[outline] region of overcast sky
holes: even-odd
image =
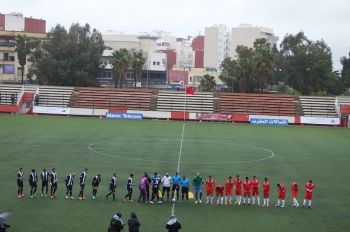
[[[333,54],[334,68],[341,69],[339,59],[343,56],[348,56],[350,49],[350,0],[0,0],[0,13],[21,12],[26,17],[41,18],[47,20],[47,31],[58,23],[67,27],[76,22],[83,24],[88,23],[93,27],[104,33],[108,30],[121,31],[136,34],[140,32],[148,32],[154,30],[161,30],[169,32],[175,36],[197,35],[204,32],[204,27],[216,24],[225,24],[230,28],[245,23],[272,28],[281,41],[286,33],[293,34],[303,30],[308,38],[314,40],[324,39],[327,44],[331,47]]]

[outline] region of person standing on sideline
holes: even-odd
[[[232,176],[229,176],[227,180],[226,178],[225,185],[225,205],[229,204],[228,203],[228,201],[230,205],[232,204],[233,190],[234,185],[234,181],[232,180]]]
[[[87,198],[85,197],[84,196],[84,190],[87,177],[87,174],[88,170],[86,167],[85,170],[81,173],[80,177],[79,181],[80,179],[80,191],[78,199],[80,200],[84,200]]]
[[[222,206],[224,203],[224,191],[225,187],[224,184],[218,184],[215,189],[216,193],[217,201],[217,205],[221,204]]]
[[[22,168],[19,168],[19,171],[17,173],[17,178],[18,192],[18,196],[19,198],[24,197],[23,189],[23,185],[24,173]]]
[[[66,197],[64,198],[68,199],[68,194],[70,198],[70,199],[74,199],[73,195],[72,197],[72,192],[74,181],[75,173],[70,173],[66,178],[65,180],[67,192],[66,190]]]
[[[252,189],[251,182],[250,182],[248,177],[246,177],[245,181],[243,183],[244,194],[243,195],[243,203],[245,206],[246,202],[246,197],[247,199],[247,204],[250,205],[251,189]]]
[[[174,199],[177,200],[179,199],[179,195],[180,185],[181,178],[178,174],[178,172],[176,172],[174,176],[172,178],[172,197],[171,197],[174,201]],[[175,192],[176,194],[176,199],[175,196]]]
[[[30,196],[31,198],[36,197],[37,184],[38,180],[37,174],[35,170],[36,169],[32,169],[32,170],[29,176],[30,193]]]
[[[57,190],[57,186],[58,178],[57,174],[54,167],[53,169],[52,167],[52,171],[50,175],[50,183],[51,187],[50,192],[51,198],[52,200],[55,196],[55,194]]]
[[[309,201],[308,208],[312,209],[311,208],[313,193],[313,191],[315,187],[314,182],[313,184],[312,180],[309,180],[309,182],[305,184],[305,195],[303,203],[303,209],[306,205],[306,202]]]
[[[128,201],[133,202],[132,198],[133,188],[133,176],[135,175],[131,174],[130,175],[127,182],[127,193],[124,197],[123,199],[124,201]]]
[[[292,181],[291,190],[292,200],[293,202],[292,207],[298,208],[299,206],[299,202],[297,201],[298,193],[299,187],[298,189],[298,184],[294,181],[293,183]]]
[[[149,201],[152,205],[154,202],[155,197],[157,197],[157,201],[159,204],[160,200],[159,193],[160,182],[161,182],[160,178],[157,173],[156,171],[154,174],[155,175],[151,177],[152,191],[152,193],[151,200]]]
[[[170,177],[168,173],[166,173],[161,180],[163,186],[162,191],[161,203],[162,201],[163,203],[163,200],[165,192],[167,192],[167,201],[169,201],[169,195],[171,183],[172,178]]]
[[[108,232],[121,232],[123,230],[124,226],[124,224],[122,220],[122,214],[118,212],[112,217],[112,218],[110,222],[109,229],[108,227]]]
[[[139,182],[139,186],[140,194],[138,202],[141,202],[141,198],[143,203],[147,203],[147,190],[148,174],[146,173],[145,172],[143,178],[142,176]]]
[[[283,184],[277,184],[278,192],[278,198],[277,202],[276,207],[279,207],[284,208],[285,206],[285,198],[286,190]]]
[[[114,202],[115,200],[115,191],[117,184],[117,180],[116,173],[113,173],[113,175],[110,181],[109,189],[109,193],[105,196],[106,198],[107,200],[108,198],[111,194]]]
[[[187,201],[189,198],[189,187],[190,183],[188,179],[184,176],[183,175],[180,183],[181,185],[182,196],[182,200],[184,200],[185,197]]]
[[[257,203],[259,207],[260,205],[259,188],[260,187],[259,180],[255,177],[257,176],[253,176],[252,181],[251,179],[252,191],[252,204],[255,205],[255,198],[257,198]]]
[[[203,178],[201,177],[199,172],[197,172],[197,176],[193,179],[193,183],[195,194],[195,200],[196,198],[195,204],[200,203],[202,203],[201,199],[202,197],[202,190],[203,182]]]
[[[135,213],[133,212],[132,212],[129,220],[128,221],[129,232],[139,232],[139,228],[141,225],[141,224],[138,219]]]
[[[210,201],[210,204],[213,204],[213,195],[215,187],[215,181],[213,177],[211,176],[209,176],[207,181],[206,182],[206,204],[209,204]]]
[[[49,174],[46,170],[46,168],[44,168],[41,174],[42,185],[41,192],[41,197],[43,197],[44,195],[44,189],[45,187],[45,197],[47,197],[48,191]]]
[[[263,189],[263,206],[269,207],[269,201],[270,187],[270,183],[267,178],[264,178]]]
[[[235,204],[240,205],[241,203],[241,198],[242,200],[241,194],[242,196],[242,180],[241,180],[239,175],[236,175],[236,178],[234,182],[235,184],[235,188],[236,200]]]
[[[177,219],[175,215],[172,215],[170,219],[167,223],[165,228],[169,231],[167,232],[178,232],[181,228],[181,224]]]
[[[94,200],[96,199],[97,191],[99,184],[101,181],[101,175],[99,174],[93,178],[92,183],[92,199]]]

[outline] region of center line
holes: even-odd
[[[183,122],[182,131],[180,145],[179,153],[178,158],[177,168],[177,172],[179,172],[180,168],[181,155],[182,155],[183,140],[185,128],[185,122]],[[175,200],[172,204],[172,207],[171,216],[174,215],[175,205]],[[174,198],[176,198],[176,189],[174,193]]]

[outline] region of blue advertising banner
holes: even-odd
[[[287,126],[288,124],[288,120],[284,119],[272,119],[256,118],[251,118],[250,120],[250,124],[261,125],[272,125],[283,126]]]
[[[131,113],[112,113],[108,112],[105,114],[105,118],[108,119],[125,120],[143,120],[143,114]]]

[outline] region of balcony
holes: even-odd
[[[15,47],[15,42],[8,42],[0,41],[0,47]]]

